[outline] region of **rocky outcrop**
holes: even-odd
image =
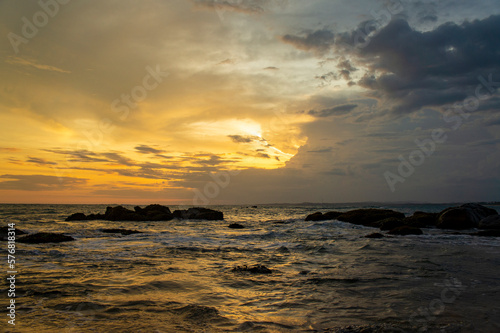
[[[484,218],[479,222],[478,227],[478,228],[483,229],[500,229],[500,215],[491,215],[489,216]]]
[[[73,237],[62,234],[56,233],[49,233],[41,232],[43,233],[38,233],[25,236],[18,238],[17,242],[22,243],[36,244],[43,243],[58,243],[63,242],[72,241],[76,240]]]
[[[178,210],[172,213],[168,207],[156,204],[153,204],[143,208],[136,206],[133,211],[122,206],[111,207],[107,207],[105,214],[94,214],[86,215],[82,213],[76,213],[69,216],[65,221],[101,220],[114,221],[168,221],[174,218],[185,219],[216,220],[223,220],[223,213],[218,211],[204,208],[190,208],[187,210]]]
[[[384,209],[357,209],[343,213],[337,217],[337,220],[350,223],[367,226],[378,227],[377,222],[389,218],[405,219],[405,215],[402,213],[396,211]]]
[[[388,234],[395,235],[419,235],[423,234],[422,230],[418,228],[409,226],[400,226],[389,231]]]
[[[152,204],[144,208],[138,206],[134,207],[135,212],[141,216],[145,216],[148,221],[167,221],[173,219],[173,215],[168,207],[156,204]]]
[[[305,219],[305,221],[316,221],[333,220],[335,219],[342,214],[342,212],[332,211],[324,213],[318,212],[308,215]]]
[[[498,215],[497,211],[493,209],[485,207],[479,204],[469,203],[470,204],[465,204],[458,207],[452,207],[444,210],[439,215],[437,223],[437,227],[443,229],[454,229],[456,230],[474,228],[478,227],[480,221],[489,216],[494,215]]]
[[[193,208],[190,208],[186,210],[177,210],[173,212],[173,217],[181,219],[187,219],[210,220],[223,220],[224,218],[222,212],[210,209],[204,208],[197,207]]]

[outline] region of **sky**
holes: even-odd
[[[500,7],[497,0],[470,1],[462,0],[355,0],[140,0],[50,0],[32,1],[0,0],[0,203],[153,203],[199,205],[322,202],[442,202],[500,201]]]

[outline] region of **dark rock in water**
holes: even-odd
[[[439,213],[430,213],[418,211],[416,211],[413,215],[404,219],[404,224],[407,225],[419,228],[428,227],[435,227],[438,219]]]
[[[252,206],[252,208],[259,208],[256,206]]]
[[[446,209],[439,214],[437,225],[438,228],[447,229],[453,229],[457,230],[462,229],[466,229],[478,227],[479,222],[483,219],[491,215],[498,215],[496,210],[488,208],[478,204],[468,203],[470,204],[465,204],[458,207],[453,207]]]
[[[272,272],[273,271],[269,269],[263,265],[256,265],[249,267],[246,265],[242,266],[237,266],[232,269],[233,272],[248,272],[254,274],[271,274]]]
[[[54,233],[38,233],[34,234],[28,235],[17,239],[17,242],[24,243],[34,244],[43,243],[58,243],[63,242],[72,241],[76,240],[73,237],[62,234]]]
[[[419,235],[423,234],[422,230],[418,228],[409,226],[402,226],[393,229],[388,232],[388,234],[395,235]]]
[[[138,206],[134,207],[135,212],[141,215],[146,217],[146,220],[151,221],[167,221],[173,219],[173,215],[168,207],[156,204],[152,204],[144,208],[142,208]]]
[[[473,236],[491,237],[500,237],[500,230],[498,229],[493,229],[491,230],[482,230],[476,233],[475,233],[469,234]]]
[[[190,208],[187,210],[178,210],[174,211],[173,216],[180,219],[188,219],[211,220],[223,220],[224,218],[222,212],[210,209],[197,207],[195,208]]]
[[[391,230],[397,227],[399,227],[405,225],[404,221],[403,219],[391,217],[392,218],[387,218],[377,222],[381,231],[382,229],[383,231],[387,230]]]
[[[341,212],[332,211],[324,213],[318,212],[308,215],[305,219],[305,221],[316,221],[333,220],[335,219],[343,213]]]
[[[101,232],[108,233],[119,233],[123,235],[127,235],[141,233],[140,231],[126,229],[110,228],[104,228],[106,229],[101,229],[100,228]]]
[[[237,229],[242,229],[246,227],[242,225],[237,223],[232,223],[234,224],[230,224],[228,227],[228,228]]]
[[[156,204],[153,204],[143,208],[136,206],[133,211],[121,206],[111,207],[107,207],[105,214],[94,214],[86,215],[82,213],[71,214],[65,221],[88,220],[96,220],[119,221],[168,221],[173,219],[173,215],[168,207]]]
[[[480,229],[500,229],[500,215],[491,215],[483,219],[479,222],[478,227]]]
[[[384,209],[358,209],[346,212],[337,217],[337,220],[350,223],[367,226],[377,226],[376,223],[381,220],[389,218],[393,218],[404,219],[405,215],[402,213],[396,211]]]
[[[0,240],[4,241],[3,240],[7,241],[8,239],[8,233],[14,231],[15,233],[16,238],[17,236],[27,234],[27,233],[19,229],[15,228],[13,229],[15,230],[9,230],[9,227],[5,226],[4,227],[0,227]]]
[[[379,233],[375,233],[377,232],[369,234],[363,237],[367,238],[384,238],[385,236],[383,234]]]
[[[117,206],[115,207],[107,207],[104,216],[105,219],[109,221],[145,221],[144,216],[141,215],[122,206]]]
[[[91,214],[87,215],[87,220],[105,220],[105,215],[103,214]]]
[[[85,214],[81,213],[74,213],[65,219],[65,221],[78,221],[87,220],[87,216]]]

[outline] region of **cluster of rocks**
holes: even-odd
[[[172,213],[168,207],[156,204],[153,204],[143,208],[136,206],[133,211],[122,206],[108,207],[107,208],[104,214],[92,214],[86,215],[82,213],[76,213],[69,216],[66,221],[98,220],[117,221],[168,221],[175,218],[180,219],[218,220],[223,220],[224,217],[222,212],[210,209],[197,207],[184,210],[176,210]]]
[[[407,235],[414,234],[418,235],[423,233],[420,228],[435,228],[461,230],[474,228],[483,229],[482,231],[470,235],[487,236],[494,236],[500,234],[500,216],[496,210],[477,204],[469,203],[456,207],[447,208],[439,213],[430,213],[418,211],[411,216],[406,217],[403,213],[392,210],[382,209],[358,209],[345,212],[332,211],[325,213],[318,212],[309,215],[304,219],[307,221],[337,220],[370,227],[376,227],[393,235]],[[379,238],[384,236],[379,232],[366,236],[372,238]]]

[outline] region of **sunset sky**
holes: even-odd
[[[379,1],[293,0],[87,0],[0,1],[0,203],[116,203],[213,204],[384,201],[412,201],[435,202],[500,200],[500,7],[497,0],[473,2],[464,0]]]

